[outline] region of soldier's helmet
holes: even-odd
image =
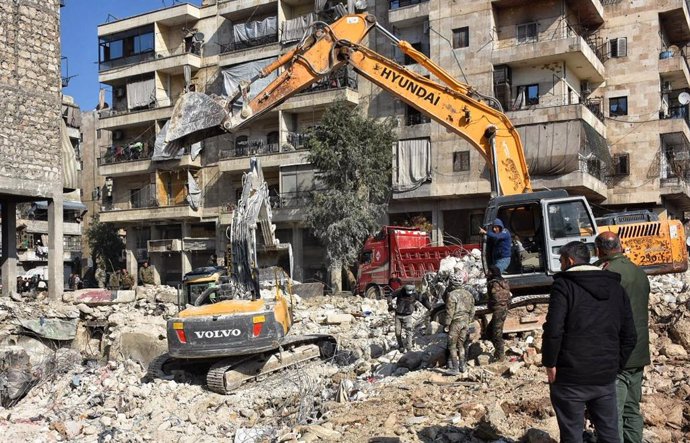
[[[404,294],[407,296],[414,296],[416,293],[416,289],[414,285],[409,284],[404,286]]]
[[[449,284],[452,286],[456,287],[460,287],[467,283],[468,279],[468,275],[464,272],[456,272],[458,273],[454,273],[450,274],[449,279]]]

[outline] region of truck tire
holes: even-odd
[[[365,296],[366,298],[373,299],[381,299],[381,291],[379,287],[375,285],[372,285],[366,289]]]

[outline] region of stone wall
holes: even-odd
[[[0,6],[0,97],[0,194],[19,195],[37,197],[52,197],[54,193],[62,193],[61,162],[59,127],[61,115],[60,88],[61,78],[60,65],[59,0],[2,0]]]

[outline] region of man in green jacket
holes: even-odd
[[[618,374],[616,384],[619,421],[619,431],[622,442],[642,442],[643,428],[643,421],[639,405],[642,393],[641,389],[644,367],[650,363],[648,319],[648,305],[650,289],[649,281],[644,271],[633,263],[624,255],[620,239],[617,234],[610,232],[603,232],[597,236],[595,243],[599,260],[596,264],[606,270],[621,274],[621,284],[626,291],[630,300],[637,337],[637,343],[623,370]]]

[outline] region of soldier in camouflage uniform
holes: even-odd
[[[488,307],[492,314],[492,318],[488,325],[486,331],[488,338],[493,344],[495,349],[494,358],[498,361],[504,360],[505,356],[503,333],[503,326],[507,315],[509,302],[511,297],[510,288],[508,281],[502,277],[500,270],[495,266],[490,266],[487,284],[488,288]]]
[[[465,372],[466,354],[465,349],[465,343],[467,339],[469,325],[474,318],[475,310],[474,298],[470,292],[463,288],[468,276],[453,274],[449,281],[449,287],[444,296],[444,300],[446,308],[445,328],[448,333],[448,348],[450,356],[448,364],[448,373],[453,374],[457,374],[460,372]]]

